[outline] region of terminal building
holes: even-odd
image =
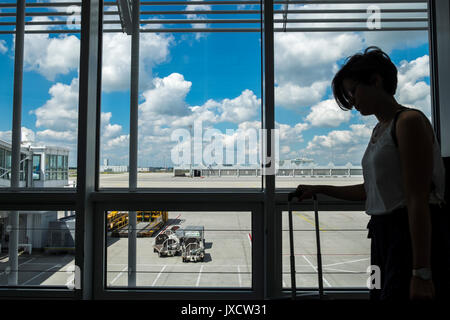
[[[69,187],[69,175],[68,166],[69,148],[50,146],[34,146],[30,144],[23,144],[21,149],[20,172],[20,187],[25,188],[60,188]],[[34,249],[41,249],[59,247],[74,247],[74,234],[70,232],[68,226],[74,223],[73,214],[71,211],[28,211],[19,214],[19,247],[23,248],[25,251],[30,252]],[[9,187],[11,176],[11,143],[0,140],[0,187]],[[7,250],[9,243],[8,231],[9,219],[9,211],[0,211],[0,254],[2,249]]]
[[[68,186],[69,182],[68,176],[69,176],[68,166],[69,148],[50,146],[33,146],[28,144],[21,147],[20,174],[20,187],[38,188],[59,187],[63,187]],[[0,140],[0,187],[9,187],[11,178],[11,143]]]

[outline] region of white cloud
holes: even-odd
[[[67,74],[78,69],[80,58],[80,40],[77,36],[64,34],[56,36],[43,34],[26,34],[24,48],[24,64],[25,70],[37,72],[52,82],[57,76]],[[128,90],[130,85],[131,43],[131,37],[123,33],[105,33],[103,37],[103,59],[102,82],[102,90],[106,92]],[[140,35],[140,81],[141,87],[145,87],[147,83],[151,83],[152,75],[152,68],[168,59],[170,54],[169,47],[173,42],[174,36],[166,34],[144,33]],[[27,26],[27,29],[51,29],[51,26]],[[34,17],[31,21],[54,21],[46,17]],[[2,47],[0,42],[0,53],[2,53]]]
[[[26,127],[22,126],[21,129],[21,143],[31,143],[35,141],[35,135],[34,131]],[[0,140],[10,143],[12,142],[12,133],[11,129],[6,131],[0,131]]]
[[[112,137],[116,137],[122,130],[122,126],[117,124],[109,124],[109,123],[104,127],[103,137],[108,138]]]
[[[43,127],[58,131],[64,131],[68,129],[72,130],[76,132],[78,116],[78,101],[79,85],[78,78],[74,78],[69,86],[60,82],[55,84],[48,90],[51,97],[44,105],[29,113],[36,115],[36,127],[38,128]]]
[[[334,130],[325,135],[316,135],[312,140],[308,142],[307,147],[301,151],[302,154],[315,159],[316,163],[321,164],[326,164],[331,161],[337,164],[343,165],[349,162],[353,164],[359,165],[368,142],[372,131],[372,128],[364,124],[356,124],[354,125],[350,125],[350,130]]]
[[[201,4],[203,5],[187,5],[186,7],[186,11],[211,11],[211,8],[212,9],[210,5],[205,5]],[[205,16],[196,14],[185,14],[186,18],[190,20],[204,20],[208,19]],[[196,24],[191,24],[192,28],[197,29],[204,28],[208,28],[210,24],[202,23],[194,23]],[[196,33],[195,35],[195,39],[198,40],[207,36],[206,35],[205,33]]]
[[[414,60],[410,61],[405,60],[401,61],[399,68],[398,66],[399,73],[398,78],[399,76],[399,83],[411,81],[416,81],[425,77],[429,76],[429,55],[425,55]]]
[[[290,109],[297,109],[302,107],[309,106],[318,102],[324,95],[329,84],[328,81],[318,81],[311,84],[311,86],[305,86],[303,87],[294,83],[287,82],[275,87],[275,102],[276,106],[281,106]]]
[[[359,35],[351,33],[276,33],[274,39],[275,61],[275,77],[278,84],[289,82],[304,86],[309,85],[315,82],[328,80],[333,75],[333,67],[338,60],[354,53],[362,47],[362,39]]]
[[[310,122],[312,126],[324,127],[337,127],[343,123],[348,122],[351,117],[351,112],[346,112],[340,109],[336,103],[334,99],[329,99],[320,102],[317,104],[311,107],[311,111],[305,119]]]
[[[63,34],[56,37],[48,34],[25,34],[24,43],[24,66],[25,70],[35,71],[42,75],[47,79],[52,81],[60,74],[66,74],[77,69],[79,65],[80,47],[80,41],[76,36]],[[42,17],[35,17],[32,21],[50,20],[50,19]],[[46,28],[41,26],[32,26],[26,29],[40,28],[41,29]]]
[[[77,133],[72,130],[67,130],[59,131],[48,129],[44,129],[46,130],[38,131],[36,135],[39,141],[46,142],[45,144],[56,144],[56,143],[60,146],[62,146],[68,143],[72,143],[77,141],[77,137],[76,134]]]
[[[257,98],[255,94],[251,90],[245,89],[241,94],[241,95],[233,99],[226,99],[222,100],[219,107],[220,117],[220,121],[226,121],[236,123],[240,123],[245,121],[254,120],[254,118],[258,116],[261,109],[261,100]]]
[[[5,40],[0,40],[0,54],[5,54],[8,50],[7,45]]]
[[[112,112],[101,112],[100,147],[100,156],[102,160],[106,158],[112,160],[111,164],[126,164],[128,160],[129,144],[129,134],[123,133],[122,131],[123,129],[121,125],[111,123],[112,116]]]
[[[121,135],[112,139],[104,141],[102,145],[103,145],[104,149],[112,151],[112,155],[119,154],[123,154],[125,150],[128,151],[129,141],[129,135]],[[121,148],[122,150],[119,149]]]
[[[130,86],[131,43],[131,37],[123,33],[105,33],[103,40],[103,56],[102,79],[102,90],[106,92],[128,90]],[[169,35],[163,35],[152,33],[143,33],[140,37],[140,65],[139,72],[140,88],[146,88],[152,79],[152,68],[168,59],[170,53],[169,48],[173,41],[173,36]]]
[[[427,34],[423,31],[409,32],[406,38],[404,32],[307,32],[302,33],[298,32],[276,33],[274,38],[276,95],[275,99],[277,106],[294,109],[302,104],[310,106],[319,102],[331,82],[332,77],[338,69],[337,62],[358,52],[369,46],[376,45],[388,53],[394,49],[404,49],[421,45],[427,43]],[[368,4],[323,4],[297,5],[290,5],[289,9],[344,9],[348,8],[355,9],[367,9]],[[289,23],[288,28],[321,27],[336,27],[336,24],[326,23]],[[353,13],[340,14],[339,18],[368,18],[370,14],[365,12],[357,14]],[[317,18],[317,14],[294,14],[290,13],[289,18],[296,19]],[[380,9],[386,8],[395,9],[400,4],[379,4]],[[355,23],[340,23],[338,27],[355,27]],[[334,13],[320,15],[321,19],[336,17]],[[423,4],[408,4],[409,7],[425,8]],[[389,13],[383,13],[383,17],[387,18],[392,17]],[[363,28],[366,27],[366,22],[361,22],[359,26]],[[282,19],[282,14],[276,14],[275,18]],[[384,22],[380,27],[389,27]],[[279,28],[283,25],[279,23],[275,27]],[[327,83],[324,87],[317,85]],[[423,17],[423,12],[417,14]],[[416,12],[409,15],[416,16]],[[420,84],[420,88],[415,89],[424,89]],[[399,6],[404,7],[404,3]]]
[[[33,143],[35,140],[35,132],[32,130],[25,127],[22,127],[21,130],[21,142],[24,143]]]
[[[174,115],[180,116],[188,114],[189,110],[185,101],[186,96],[189,92],[192,84],[190,81],[186,81],[182,75],[178,73],[173,73],[164,78],[157,78],[153,79],[153,84],[154,88],[146,91],[142,94],[145,100],[139,107],[143,114],[147,114]]]
[[[428,35],[427,31],[407,31],[407,37],[405,31],[392,31],[390,32],[364,32],[363,34],[365,45],[366,47],[371,46],[378,46],[384,51],[388,53],[395,49],[399,49],[414,48],[427,43],[428,39]]]
[[[427,116],[431,117],[431,105],[430,86],[423,80],[429,76],[429,56],[425,55],[409,62],[405,60],[401,62],[398,68],[398,87],[396,97],[401,104],[415,107],[423,111]]]
[[[302,132],[310,128],[310,126],[306,123],[298,123],[293,126],[276,122],[275,124],[275,128],[279,130],[280,142],[282,144],[291,144],[303,141]]]

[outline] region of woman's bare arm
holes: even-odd
[[[423,116],[416,112],[405,112],[399,116],[396,129],[402,170],[403,184],[407,204],[413,255],[413,268],[430,267],[431,235],[431,227],[429,206],[428,203],[430,191],[433,161],[432,150],[433,138]]]

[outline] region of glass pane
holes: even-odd
[[[178,212],[156,211],[137,211],[137,242],[135,254],[136,258],[136,287],[181,287],[188,288],[219,287],[248,288],[252,286],[252,257],[251,212]],[[128,264],[129,254],[129,211],[107,211],[106,216],[107,229],[106,250],[107,255],[106,270],[107,287],[130,287],[128,270],[133,267]]]
[[[368,268],[370,264],[370,241],[367,237],[368,232],[366,227],[370,217],[364,212],[355,211],[349,212],[324,211],[319,213],[321,255],[322,259],[323,284],[324,288],[348,287],[361,288],[367,288],[367,281],[370,275]],[[296,270],[296,283],[298,288],[318,288],[318,270],[317,247],[315,228],[315,217],[314,212],[301,211],[293,210],[293,223],[294,251]],[[282,254],[283,274],[282,279],[284,288],[291,288],[289,230],[288,216],[287,212],[283,212],[282,231]]]
[[[221,19],[237,19],[232,15],[207,14],[191,15],[167,15],[163,17],[149,13],[153,10],[222,10],[236,10],[237,5],[201,5],[187,1],[185,5],[168,5],[159,7],[148,3],[141,5],[142,16],[141,20],[146,22],[141,25],[140,43],[138,149],[138,188],[198,187],[203,188],[244,187],[261,188],[259,153],[261,118],[261,42],[259,28],[260,14],[245,14],[238,17],[256,19],[255,32],[163,32],[159,33],[147,32],[153,28],[171,28],[171,25],[156,25],[151,23],[151,19]],[[104,33],[103,67],[100,187],[128,187],[128,180],[130,69],[131,38],[125,34]],[[215,23],[198,25],[190,23],[176,26],[188,31],[193,28],[242,27],[239,23],[219,24]],[[105,19],[111,20],[118,17],[105,14]],[[257,10],[260,5],[252,5],[252,10]],[[114,28],[109,23],[106,28]]]
[[[0,34],[0,83],[2,84],[0,87],[0,114],[2,115],[0,118],[0,188],[10,187],[10,165],[11,137],[13,105],[13,90],[14,68],[14,54],[15,52],[13,36],[12,35]],[[12,10],[2,9],[2,12],[10,12]],[[12,17],[13,21],[16,17]]]
[[[0,211],[0,254],[1,258],[0,269],[0,286],[18,286],[22,287],[37,286],[43,287],[48,286],[59,286],[70,289],[74,288],[75,284],[79,279],[79,274],[74,262],[75,240],[75,227],[76,215],[74,211],[33,211]],[[14,254],[10,249],[15,247],[19,250]],[[14,232],[18,234],[14,245]],[[74,283],[76,272],[78,275]]]
[[[286,26],[286,32],[275,32],[274,38],[275,98],[275,113],[276,127],[281,131],[278,150],[279,158],[276,180],[276,188],[294,188],[299,184],[339,184],[344,181],[357,184],[361,177],[361,160],[373,128],[377,122],[375,116],[361,116],[357,110],[344,111],[339,108],[334,99],[331,88],[332,78],[348,57],[370,46],[378,46],[390,56],[398,70],[398,84],[395,97],[400,104],[420,109],[431,118],[431,107],[429,69],[429,60],[426,3],[404,3],[395,5],[383,3],[353,4],[289,4],[288,10],[320,10],[324,13],[309,14],[291,13],[283,14],[286,5],[277,5],[278,12],[274,17],[279,22],[274,25],[279,30]],[[420,9],[424,12],[397,12],[376,14],[385,9]],[[411,31],[386,31],[392,27],[426,29]],[[324,22],[316,23],[298,22],[294,19],[318,19]],[[386,20],[393,19],[420,19],[412,22],[392,22]],[[360,19],[360,22],[335,22],[344,19]],[[302,29],[317,30],[313,32],[297,32],[293,30]],[[342,13],[326,13],[325,10],[343,10]],[[334,31],[319,32],[320,28],[334,29]],[[360,10],[360,13],[350,13],[349,10]],[[356,28],[368,31],[350,31]]]
[[[52,1],[39,1],[50,4],[46,7],[27,6],[24,48],[22,123],[22,145],[29,146],[31,155],[49,156],[49,167],[46,166],[46,174],[42,176],[40,180],[27,181],[26,186],[43,188],[56,187],[65,187],[69,185],[69,180],[64,178],[68,170],[63,165],[63,156],[68,156],[69,166],[76,167],[77,163],[78,92],[79,88],[80,30],[81,1],[75,1],[62,6],[51,6]],[[32,12],[47,12],[50,16],[31,15]],[[38,30],[43,32],[30,33]]]
[[[41,156],[39,155],[33,155],[33,180],[40,180],[41,178]]]

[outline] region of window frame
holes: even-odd
[[[53,188],[49,190],[41,189],[0,190],[0,210],[29,210],[39,208],[43,210],[73,210],[77,212],[75,265],[82,267],[82,288],[72,291],[53,288],[0,288],[0,297],[28,297],[74,299],[212,299],[232,299],[273,298],[288,295],[281,288],[280,258],[281,230],[281,211],[287,209],[286,201],[289,190],[275,188],[275,176],[263,176],[263,190],[218,189],[214,190],[194,189],[171,189],[130,191],[126,189],[98,190],[101,70],[102,12],[103,0],[82,1],[80,75],[77,162],[77,189]],[[258,282],[250,292],[228,292],[222,289],[218,290],[125,290],[105,289],[103,285],[105,254],[104,242],[105,211],[118,208],[137,209],[143,207],[159,207],[167,210],[244,211],[252,211],[252,227],[261,237],[260,241],[256,240],[252,255],[253,283]],[[262,115],[267,129],[274,129],[273,16],[273,0],[267,0],[262,14],[266,29],[262,36],[262,50],[264,87],[262,93],[263,106]],[[442,124],[445,119],[440,118],[450,107],[437,104],[439,93],[436,65],[439,58],[436,47],[438,43],[436,25],[429,23],[430,45],[432,104],[433,118]],[[363,204],[343,201],[319,196],[321,210],[361,210]],[[338,295],[359,297],[367,295],[367,290],[330,290]],[[430,22],[434,21],[439,3],[435,0],[428,0]],[[311,210],[312,203],[306,202],[294,207],[298,210]],[[48,154],[45,158],[45,175],[49,174],[47,164]],[[8,163],[8,155],[5,151],[5,167]],[[446,46],[450,41],[439,39]],[[11,167],[11,152],[9,152],[9,167]],[[447,20],[450,15],[447,11]]]
[[[220,195],[215,195],[222,199],[215,201],[202,201],[203,196],[197,197],[192,194],[173,194],[174,198],[181,196],[180,198],[189,197],[191,201],[161,201],[161,197],[156,196],[155,194],[141,193],[137,195],[126,193],[112,192],[114,193],[96,193],[95,198],[95,205],[97,229],[102,231],[97,233],[95,242],[97,254],[95,260],[95,269],[98,276],[95,288],[95,295],[100,299],[123,299],[125,296],[130,299],[150,299],[154,300],[177,299],[247,299],[263,299],[264,295],[263,284],[265,279],[262,270],[259,266],[263,264],[264,256],[263,226],[260,217],[262,213],[261,201],[257,197],[244,195],[224,197]],[[106,272],[107,254],[105,245],[106,235],[106,211],[118,210],[123,211],[134,211],[143,210],[147,208],[154,210],[177,211],[191,211],[202,212],[239,211],[251,213],[252,235],[252,288],[233,288],[161,288],[153,289],[145,287],[129,288],[106,288]],[[165,199],[167,194],[161,195]]]

